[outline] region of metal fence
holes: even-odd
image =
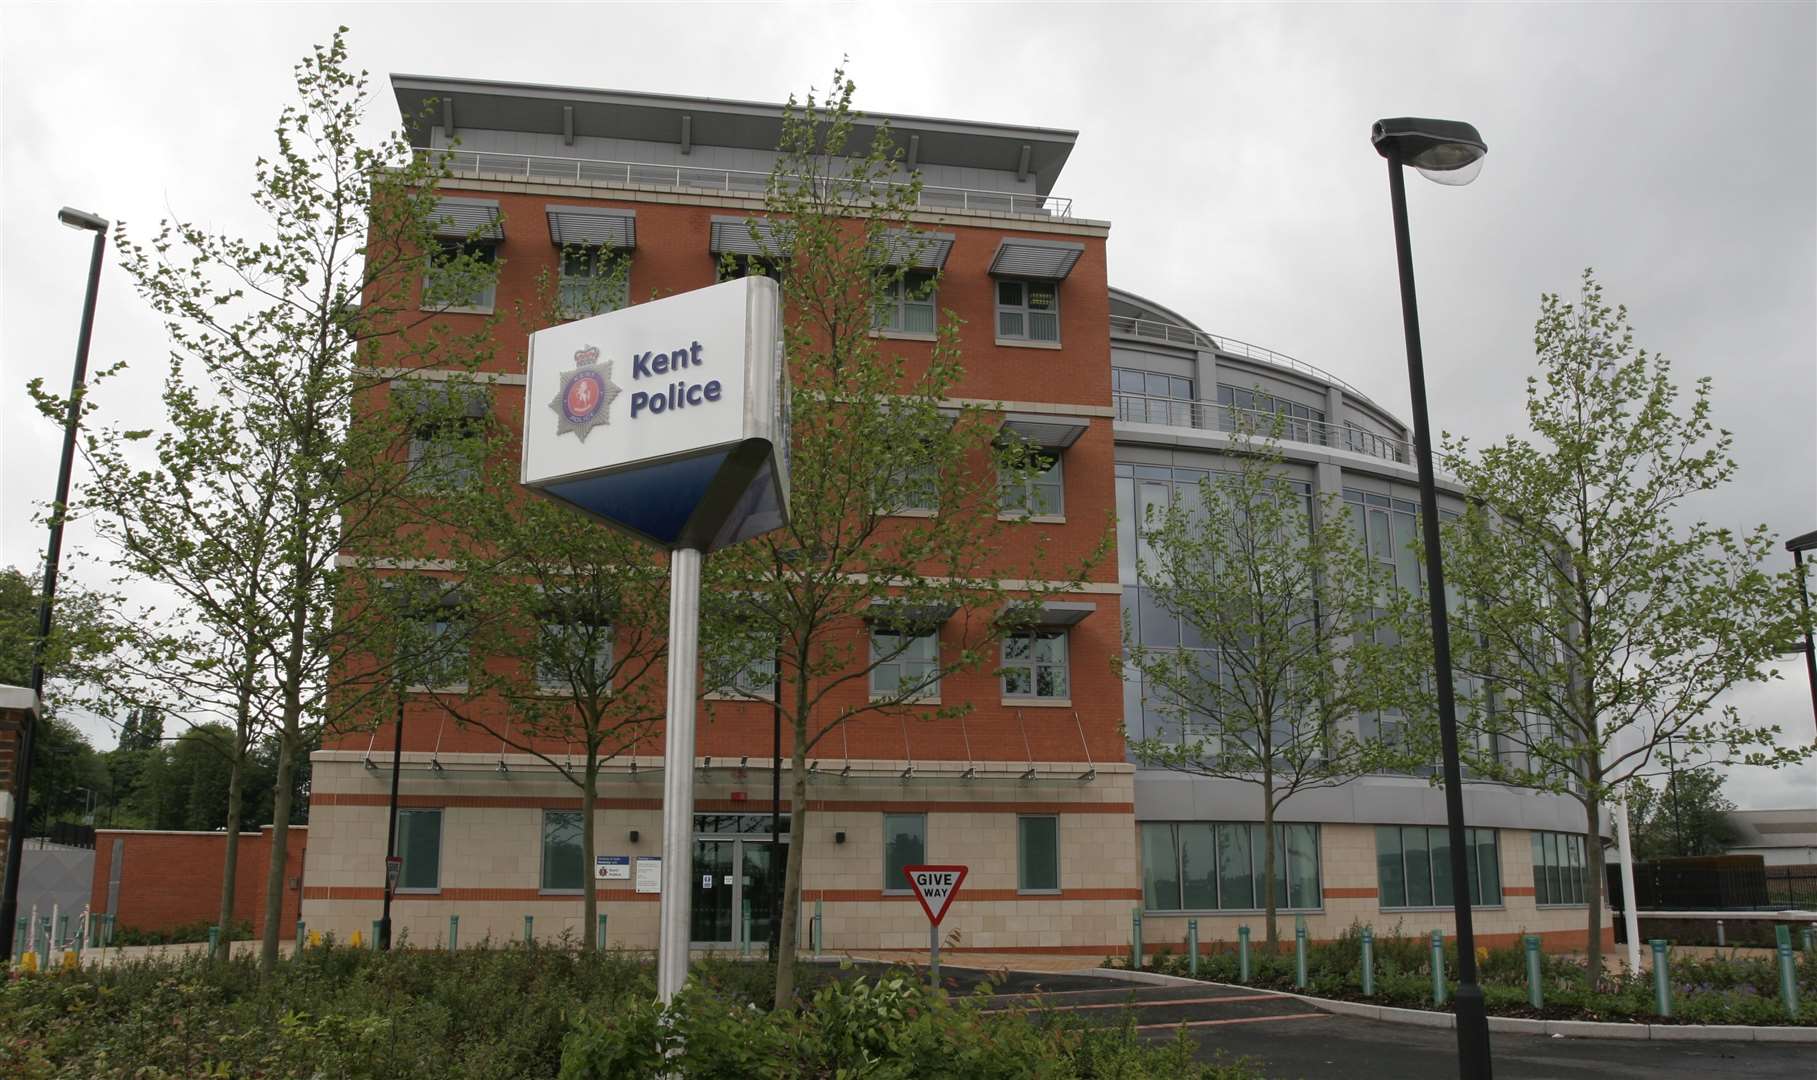
[[[1219,403],[1117,391],[1112,394],[1118,420],[1226,432],[1242,431],[1265,439],[1274,433],[1278,414]],[[1411,444],[1350,425],[1283,415],[1279,417],[1280,439],[1329,447],[1403,463],[1411,461]]]
[[[1637,911],[1750,911],[1817,910],[1817,866],[1699,866],[1660,861],[1634,864]],[[1617,910],[1625,910],[1618,863],[1611,859],[1607,866],[1611,906]]]

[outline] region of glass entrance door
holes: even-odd
[[[784,860],[772,858],[769,815],[743,814],[696,814],[696,835],[692,880],[692,944],[700,948],[741,949],[748,940],[753,953],[766,949],[771,933],[772,891],[776,883],[771,873],[783,873]],[[782,826],[786,838],[788,825],[786,814]]]
[[[734,941],[734,915],[737,910],[735,895],[737,887],[733,873],[737,840],[696,839],[694,846],[694,871],[692,879],[692,941],[703,946],[730,946]]]
[[[774,882],[772,878],[772,846],[768,841],[741,841],[742,882],[742,906],[750,912],[749,931],[752,951],[756,953],[766,949],[771,937],[771,916]],[[782,865],[778,862],[775,869],[780,870]]]

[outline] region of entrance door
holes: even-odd
[[[694,865],[691,883],[693,902],[691,936],[694,947],[741,949],[746,943],[745,915],[749,914],[749,946],[754,953],[766,949],[771,932],[773,873],[781,874],[786,866],[782,858],[772,859],[769,838],[771,823],[768,814],[698,814],[695,819]],[[785,838],[789,827],[786,814],[781,822]]]
[[[694,871],[692,879],[692,940],[696,945],[729,946],[735,942],[736,882],[734,875],[737,840],[697,839],[694,845]]]
[[[766,841],[745,840],[740,842],[742,867],[742,904],[750,913],[750,934],[752,951],[760,953],[766,949],[771,938],[771,921],[774,880],[771,876],[773,869],[780,874],[782,864],[771,859],[772,845]]]

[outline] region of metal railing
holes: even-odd
[[[1348,451],[1404,464],[1411,461],[1411,444],[1356,427],[1209,402],[1122,392],[1114,392],[1115,420],[1212,431],[1239,432],[1265,437],[1274,432],[1278,423],[1282,439]]]
[[[1111,332],[1203,349],[1219,351],[1300,372],[1337,386],[1366,401],[1367,395],[1340,377],[1323,368],[1276,351],[1233,338],[1208,333],[1191,327],[1113,314],[1110,318]]]
[[[765,194],[772,174],[766,172],[681,165],[481,151],[416,147],[414,153],[439,159],[454,177],[559,180],[602,185],[703,191],[755,197]],[[928,185],[922,185],[915,204],[918,208],[1046,217],[1071,218],[1072,199],[1057,196]],[[905,183],[873,184],[877,189],[908,187]]]

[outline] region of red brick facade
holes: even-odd
[[[90,910],[106,912],[115,843],[123,843],[116,927],[146,931],[167,931],[179,926],[213,922],[218,918],[225,846],[225,833],[98,830]],[[268,827],[240,835],[233,910],[235,920],[251,923],[254,935],[263,933],[272,827]],[[302,895],[307,827],[293,825],[288,839],[280,938],[292,938]]]

